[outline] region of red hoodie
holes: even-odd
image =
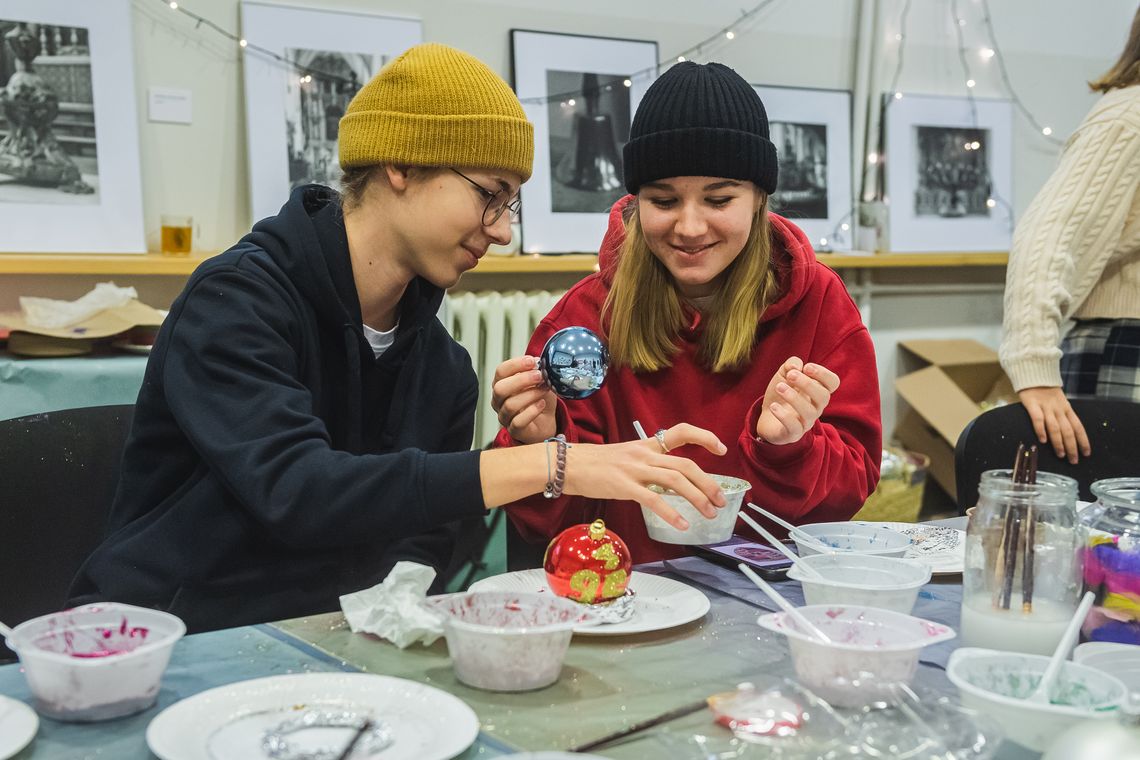
[[[710,473],[740,477],[753,485],[746,498],[797,524],[850,519],[877,485],[881,452],[881,417],[875,358],[870,336],[840,277],[818,261],[803,231],[781,217],[770,213],[773,258],[782,294],[762,315],[751,362],[747,370],[713,373],[696,360],[699,313],[680,335],[681,351],[674,356],[671,368],[636,374],[626,367],[611,367],[602,389],[583,401],[558,401],[558,425],[570,443],[611,443],[635,439],[633,420],[639,420],[648,432],[685,422],[712,430],[728,447],[728,453],[718,457],[695,445],[676,450]],[[686,548],[650,540],[636,503],[567,496],[551,501],[539,495],[511,504],[508,514],[524,538],[532,543],[546,542],[564,528],[600,517],[628,544],[635,562],[648,562],[686,555]],[[783,362],[793,356],[828,367],[842,380],[820,419],[799,442],[781,446],[757,441],[755,429],[766,387]],[[600,270],[571,288],[538,326],[526,352],[537,356],[552,333],[567,326],[584,326],[602,335],[600,315],[625,233],[621,210],[633,199],[628,195],[613,206],[599,258]],[[513,444],[505,428],[495,440],[496,447]],[[752,533],[738,522],[737,533]]]

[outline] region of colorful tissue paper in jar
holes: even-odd
[[[1088,640],[1132,644],[1140,644],[1140,546],[1129,539],[1111,535],[1093,533],[1085,550],[1084,579],[1087,588],[1096,594],[1096,601],[1083,626],[1083,632]]]
[[[631,555],[624,541],[615,533],[607,529],[603,521],[599,519],[592,523],[573,526],[563,531],[551,541],[545,553],[544,568],[549,587],[557,595],[588,604],[607,602],[621,597],[626,593],[632,566]]]

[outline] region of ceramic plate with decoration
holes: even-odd
[[[927,563],[935,575],[946,574],[960,574],[964,568],[966,531],[944,526],[917,523],[881,522],[873,524],[886,526],[910,538],[912,543],[904,557]]]

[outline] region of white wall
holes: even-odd
[[[192,214],[201,228],[200,249],[222,250],[248,229],[250,220],[241,58],[237,47],[156,0],[132,0],[146,227],[150,248],[156,249],[159,216],[164,213]],[[479,57],[509,80],[509,29],[517,28],[657,40],[662,57],[674,55],[732,22],[749,3],[738,0],[486,0],[308,0],[300,5],[416,16],[422,19],[425,39],[455,45]],[[1101,0],[1079,3],[1068,0],[990,0],[994,25],[1012,82],[1026,106],[1061,137],[1067,136],[1095,100],[1083,83],[1106,69],[1122,47],[1137,0]],[[748,26],[738,28],[736,39],[697,60],[718,60],[736,67],[745,78],[758,84],[854,89],[859,0],[775,0]],[[1005,97],[994,59],[985,64],[976,52],[991,45],[982,22],[983,3],[975,0],[914,0],[909,11],[900,91],[961,96],[965,90],[951,13],[954,6],[967,23],[962,29],[979,97]],[[898,338],[970,335],[996,347],[1000,328],[1000,296],[988,295],[884,296],[873,298],[871,327],[878,349],[888,431],[892,429],[895,343]],[[1020,214],[1051,171],[1058,151],[1019,117],[1014,118],[1014,209]],[[145,92],[152,85],[186,88],[193,92],[194,122],[191,126],[147,123],[145,119]],[[894,73],[903,0],[880,0],[876,34],[882,46],[872,92],[886,91]],[[94,278],[9,277],[0,282],[0,308],[12,308],[17,295],[27,292],[73,298],[85,292]],[[239,31],[239,0],[183,0],[185,7],[235,32]],[[175,291],[177,284],[154,278],[117,278],[161,298]]]
[[[191,213],[201,225],[201,248],[224,249],[250,225],[240,56],[236,46],[155,0],[135,0],[136,79],[142,122],[140,127],[146,222],[151,248],[157,247],[158,218],[163,213]],[[520,28],[657,40],[663,57],[684,49],[730,23],[749,4],[733,0],[635,0],[576,0],[309,0],[303,5],[418,16],[423,20],[425,39],[448,43],[472,52],[509,79],[509,29]],[[1093,101],[1083,82],[1105,70],[1121,47],[1136,0],[1105,0],[1080,4],[1059,0],[991,0],[994,24],[1011,78],[1027,107],[1063,137],[1077,124]],[[750,82],[847,89],[854,87],[855,34],[859,4],[856,0],[777,0],[730,41],[704,57],[734,65]],[[960,94],[965,92],[951,19],[951,0],[916,0],[910,9],[900,90],[917,93]],[[1057,150],[1019,118],[1015,132],[1014,205],[1020,213],[1051,170]],[[968,22],[963,29],[979,97],[1003,97],[995,61],[985,65],[975,51],[987,45],[980,0],[957,0],[959,12]],[[194,124],[189,126],[145,122],[145,90],[150,85],[181,87],[194,91]],[[879,35],[884,46],[879,69],[880,92],[888,87],[894,71],[896,40],[903,0],[882,0]],[[185,0],[186,7],[236,32],[240,29],[238,0]]]

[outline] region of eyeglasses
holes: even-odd
[[[482,216],[482,225],[487,226],[494,225],[506,210],[510,211],[512,221],[517,219],[522,200],[518,198],[511,200],[511,195],[507,190],[503,189],[496,191],[489,190],[452,167],[452,171],[467,181],[478,190],[480,194],[488,200]]]

